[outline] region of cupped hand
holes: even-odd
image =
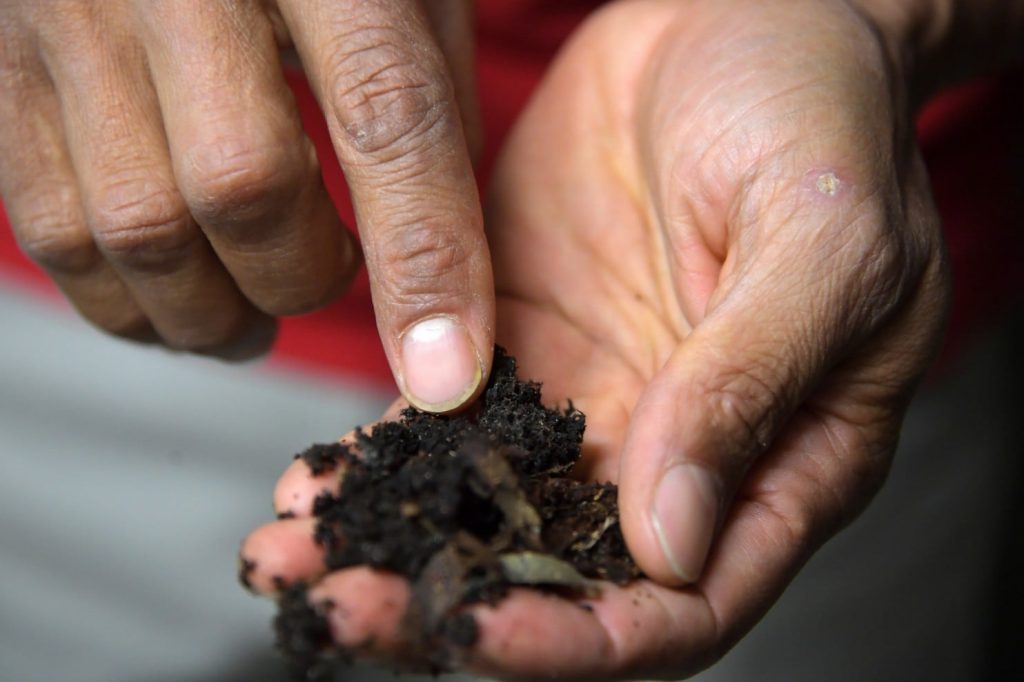
[[[293,47],[325,112],[334,146],[351,190],[385,350],[405,396],[425,409],[450,410],[474,395],[487,372],[494,325],[493,279],[463,121],[474,145],[477,133],[468,0],[413,0],[236,2],[118,0],[18,1],[0,3],[0,187],[17,240],[86,318],[107,331],[134,338],[156,337],[173,348],[228,355],[262,352],[273,338],[273,316],[306,312],[328,303],[345,288],[362,261],[356,241],[342,225],[321,181],[317,159],[282,73],[279,48]]]
[[[763,615],[812,552],[861,510],[885,479],[906,405],[939,340],[948,293],[941,238],[924,168],[911,139],[905,77],[886,33],[846,2],[707,0],[685,3],[645,0],[615,4],[589,20],[561,55],[508,141],[493,184],[488,217],[498,296],[498,340],[520,359],[523,375],[543,379],[547,401],[571,399],[589,417],[580,475],[619,483],[623,531],[630,549],[649,578],[625,589],[608,585],[587,611],[568,601],[521,591],[495,608],[476,607],[482,638],[466,660],[468,669],[499,677],[602,679],[637,677],[681,678],[716,660]],[[402,647],[395,627],[407,589],[398,578],[352,568],[322,577],[311,598],[332,600],[331,624],[337,640],[369,655],[388,656]],[[284,474],[275,497],[279,509],[300,516],[257,529],[242,550],[257,561],[253,585],[271,591],[271,575],[312,581],[324,571],[311,537],[310,500],[321,488],[337,489],[334,477],[311,478],[300,461]]]

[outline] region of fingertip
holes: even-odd
[[[668,383],[655,381],[636,407],[626,440],[620,465],[619,492],[620,512],[624,538],[632,555],[643,572],[658,584],[674,587],[689,585],[699,580],[721,516],[723,484],[719,474],[693,459],[689,452],[695,442],[680,430],[691,428],[676,414],[679,395]]]
[[[660,553],[647,562],[650,574],[660,578],[663,584],[680,586],[694,583],[700,578],[717,524],[719,487],[714,477],[702,467],[687,462],[674,465],[663,473],[656,485],[648,516]]]
[[[341,646],[367,656],[396,656],[402,643],[401,625],[410,597],[410,589],[406,580],[395,574],[379,571],[366,567],[356,567],[331,573],[309,591],[308,599],[311,604],[328,604],[326,616],[334,641]]]
[[[297,517],[307,517],[312,516],[316,499],[325,494],[337,494],[340,484],[342,463],[336,463],[335,467],[315,475],[303,458],[296,458],[285,470],[276,484],[273,495],[273,506],[276,514],[291,514]]]
[[[424,411],[443,414],[457,411],[477,397],[485,384],[485,368],[484,357],[472,339],[470,333],[461,321],[451,315],[440,315],[420,320],[403,332],[399,340],[400,352],[398,382],[404,397],[414,406]]]
[[[644,575],[659,584],[669,587],[684,587],[699,582],[718,527],[718,499],[707,494],[704,484],[684,464],[673,468],[655,486],[654,491],[638,503],[638,509],[632,514],[622,513],[623,535],[631,554]]]
[[[308,581],[316,578],[326,570],[323,558],[323,550],[314,542],[313,535],[315,522],[311,519],[289,519],[269,523],[254,530],[243,542],[239,553],[240,569],[239,578],[243,585],[255,593],[269,595],[276,594],[285,586],[299,580]]]
[[[604,627],[591,611],[583,608],[578,604],[558,596],[527,589],[515,589],[506,599],[495,606],[482,605],[472,608],[471,612],[477,621],[479,633],[477,643],[467,657],[468,668],[483,675],[499,675],[503,677],[596,679],[607,675],[607,667],[614,659],[614,646]],[[565,633],[572,633],[572,652],[567,654]]]

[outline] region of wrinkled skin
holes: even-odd
[[[474,350],[494,346],[493,279],[471,156],[480,143],[473,71],[471,0],[102,0],[0,0],[0,191],[15,236],[25,253],[46,271],[82,316],[108,333],[233,360],[266,353],[274,339],[277,317],[313,311],[338,297],[365,261],[382,343],[402,393],[422,407],[442,413],[473,399],[489,370],[488,358]],[[324,113],[336,156],[350,191],[360,242],[344,227],[320,177],[319,162],[281,68],[284,60],[301,65]],[[426,320],[449,328],[447,354],[430,347],[437,334],[410,333]]]
[[[814,550],[860,511],[885,479],[907,403],[939,340],[948,293],[941,238],[923,164],[911,138],[905,77],[884,34],[843,2],[707,0],[683,3],[651,1],[618,3],[591,18],[562,53],[506,144],[486,211],[498,296],[498,340],[520,359],[523,375],[543,379],[547,401],[571,399],[588,415],[583,476],[618,482],[626,542],[650,579],[626,588],[608,586],[587,612],[569,601],[521,591],[495,608],[476,607],[482,638],[466,660],[467,669],[502,678],[616,679],[635,676],[678,678],[710,665],[761,617]],[[276,491],[276,506],[300,517],[259,528],[246,540],[242,554],[258,561],[252,584],[269,593],[272,575],[319,580],[312,597],[343,605],[330,616],[336,639],[368,656],[390,658],[402,649],[395,628],[408,588],[395,577],[354,568],[324,576],[310,533],[309,501],[316,490],[337,486],[331,474],[311,480],[300,461],[287,470]],[[651,520],[657,481],[676,463],[709,482],[708,490],[680,489],[659,532]],[[666,543],[677,550],[675,562],[667,560]]]

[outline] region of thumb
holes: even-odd
[[[731,274],[724,275],[706,316],[676,348],[643,393],[635,406],[620,462],[620,505],[624,536],[639,565],[651,578],[668,585],[689,584],[699,579],[709,548],[735,493],[752,463],[770,446],[789,419],[831,369],[891,319],[914,288],[922,268],[912,234],[889,222],[882,202],[854,201],[855,208],[821,214],[817,209],[792,211],[789,206],[765,206],[762,221],[738,228],[749,233],[761,230],[774,236],[744,256],[730,252]]]
[[[733,493],[751,463],[768,445],[801,396],[811,377],[792,359],[769,355],[742,336],[747,325],[710,323],[700,325],[674,353],[642,395],[634,411],[625,444],[620,473],[620,506],[624,533],[631,551],[645,573],[662,584],[688,584],[698,580],[711,544]]]

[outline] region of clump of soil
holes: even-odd
[[[542,406],[540,383],[518,379],[515,360],[498,347],[489,384],[477,404],[458,416],[439,416],[408,408],[399,421],[379,423],[368,432],[357,430],[354,445],[316,445],[299,454],[317,474],[344,463],[345,473],[339,495],[324,494],[315,501],[316,536],[329,570],[365,565],[401,574],[411,581],[413,597],[403,624],[410,657],[439,671],[457,664],[458,651],[476,643],[476,622],[459,607],[475,602],[497,603],[514,584],[578,595],[596,591],[598,579],[624,584],[641,575],[628,552],[618,523],[617,490],[613,484],[576,481],[569,474],[579,458],[586,418],[570,404],[564,411]],[[332,645],[323,614],[329,605],[309,606],[303,585],[293,586],[282,593],[275,625],[279,648],[288,656],[299,679],[315,679],[329,671],[331,660],[348,657]]]

